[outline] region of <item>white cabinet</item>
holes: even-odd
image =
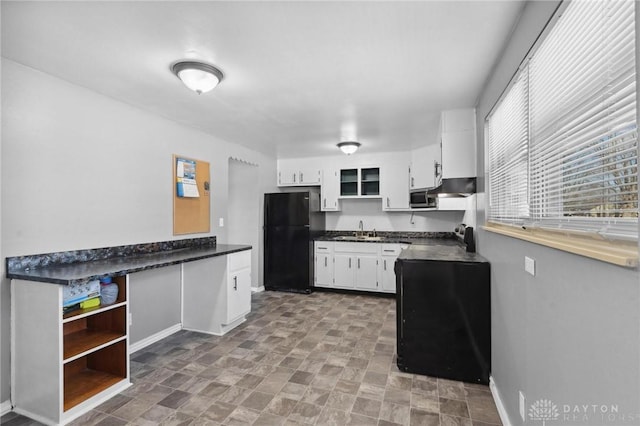
[[[321,183],[321,169],[309,159],[280,159],[277,161],[278,175],[278,186],[319,186]]]
[[[385,163],[381,170],[381,180],[382,208],[384,211],[403,210],[409,209],[409,168],[407,162],[396,161]]]
[[[183,328],[216,335],[223,335],[244,321],[251,308],[251,250],[244,251],[182,264],[183,270]],[[207,309],[191,309],[187,307],[207,306]]]
[[[318,287],[333,287],[334,276],[333,251],[333,242],[318,241],[315,242],[314,257],[315,275],[314,284]]]
[[[394,263],[403,248],[408,246],[403,244],[373,243],[345,242],[329,242],[317,241],[315,245],[315,283],[316,287],[395,293],[395,282]]]
[[[111,305],[76,310],[66,314],[62,314],[63,285],[31,281],[11,280],[12,306],[12,364],[11,396],[15,411],[48,424],[65,424],[124,390],[130,385],[129,374],[128,313],[128,276],[113,277],[119,289],[116,302]]]
[[[443,111],[441,117],[441,129],[442,163],[442,178],[451,178],[476,177],[476,140],[475,109],[461,109],[457,110]]]
[[[350,289],[354,288],[355,278],[354,260],[355,258],[352,254],[344,253],[334,253],[334,281],[333,286],[337,288],[343,288]]]
[[[381,287],[382,292],[395,293],[396,287],[396,279],[394,269],[395,262],[401,251],[405,246],[398,244],[384,244],[381,248],[381,256],[379,264],[379,271]]]
[[[324,169],[322,175],[321,198],[321,211],[340,211],[339,197],[340,189],[340,183],[339,170],[331,168],[329,169]]]
[[[359,168],[344,168],[339,171],[340,185],[339,196],[351,198],[353,197],[368,198],[380,198],[380,167],[363,167]]]
[[[438,185],[440,176],[441,152],[440,143],[434,144],[419,148],[412,151],[410,171],[410,189],[421,189],[432,188]]]
[[[249,313],[251,309],[251,251],[244,251],[227,255],[227,266],[228,270],[226,298],[227,304],[223,325],[232,324],[235,320],[244,319],[245,315]]]
[[[378,263],[378,253],[372,254],[365,254],[361,253],[356,256],[356,268],[355,287],[358,289],[370,291],[379,291],[379,286],[377,269]]]
[[[334,286],[338,288],[356,288],[366,290],[375,291],[377,286],[377,260],[379,253],[379,245],[370,243],[338,242],[334,242]]]

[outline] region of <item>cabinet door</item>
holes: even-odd
[[[475,177],[476,173],[475,158],[476,160],[475,133],[472,129],[458,132],[446,133],[442,133],[442,178],[452,178]]]
[[[245,314],[250,311],[251,305],[251,272],[250,268],[245,268],[229,274],[227,292],[227,306],[226,325],[241,317]]]
[[[280,166],[278,169],[278,186],[288,186],[297,185],[298,181],[298,174],[297,170],[294,170],[285,166]]]
[[[311,186],[316,186],[321,184],[321,172],[319,168],[310,166],[302,167],[299,171],[298,182],[300,185]]]
[[[334,256],[334,286],[340,288],[353,288],[354,284],[356,260],[354,256],[345,254],[340,254],[336,253]]]
[[[404,210],[409,209],[409,168],[406,162],[384,164],[386,165],[381,169],[382,175],[381,181],[382,189],[382,203],[383,210]]]
[[[336,169],[325,169],[322,175],[322,181],[321,194],[322,198],[321,203],[321,211],[339,211],[340,209],[338,197],[339,197],[340,187],[340,180],[338,172]]]
[[[373,291],[379,290],[378,275],[377,276],[378,261],[378,257],[374,255],[358,255],[356,259],[356,288]]]
[[[344,197],[351,196],[355,197],[359,195],[359,171],[356,167],[352,169],[341,169],[339,174],[340,176],[340,196]]]
[[[396,287],[396,278],[394,268],[395,261],[397,257],[395,256],[382,256],[380,268],[381,282],[382,291],[388,292],[395,293]]]
[[[439,144],[434,144],[412,151],[412,155],[410,179],[410,189],[422,189],[437,187],[437,176],[436,163],[441,163],[441,149]]]
[[[333,287],[333,255],[329,253],[316,253],[315,260],[315,285],[321,287]]]

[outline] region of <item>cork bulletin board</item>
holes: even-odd
[[[210,232],[210,163],[174,154],[173,157],[172,189],[173,195],[173,234],[178,235]],[[195,186],[197,186],[197,196],[189,195],[190,191],[185,191],[181,186],[182,179],[178,177],[178,172],[183,170],[182,164],[187,164],[191,165],[195,162]]]

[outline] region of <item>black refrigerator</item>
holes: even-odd
[[[320,211],[320,193],[317,189],[304,192],[274,193],[265,194],[264,207],[264,285],[266,290],[274,290],[304,293],[311,293],[314,273],[313,266],[313,239],[317,236],[323,234],[325,229],[325,218],[324,213]]]
[[[470,262],[415,259],[400,259],[395,263],[397,308],[397,365],[401,371],[473,383],[488,384],[491,367],[491,317],[490,290],[490,264],[486,261]]]

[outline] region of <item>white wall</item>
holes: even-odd
[[[413,213],[408,212],[388,212],[382,211],[382,201],[378,199],[370,199],[354,200],[341,200],[342,212],[329,212],[325,213],[327,230],[353,231],[358,229],[359,221],[362,220],[365,232],[375,229],[379,231],[400,231],[423,232],[452,232],[457,224],[463,221],[464,211],[418,212]]]
[[[219,243],[234,243],[227,240],[226,229],[218,227],[218,218],[227,216],[228,157],[232,157],[258,164],[262,193],[275,190],[275,159],[159,117],[40,72],[5,59],[2,63],[2,161],[1,165],[2,239],[2,257],[186,238],[172,235],[172,153],[208,161],[211,166],[211,233],[192,236],[217,235]],[[1,402],[8,398],[9,382],[8,358],[9,350],[9,335],[3,332],[1,344],[2,364]],[[3,278],[1,283],[2,297],[2,328],[7,326],[10,316],[8,305],[8,281]],[[0,267],[1,276],[5,277],[4,260]]]
[[[547,423],[557,425],[577,424],[584,425],[640,425],[640,290],[638,269],[624,268],[561,251],[480,230],[478,251],[492,263],[492,375],[510,421],[513,425],[541,423],[528,419],[524,423],[519,416],[518,392],[522,391],[526,397],[525,416],[532,404],[541,399],[549,400],[560,409],[560,418]],[[483,128],[485,118],[559,3],[555,2],[527,2],[520,20],[480,97],[477,109],[478,153],[485,152]],[[478,224],[484,224],[486,202],[484,179],[478,179]],[[601,405],[617,405],[619,413],[611,419],[598,415]],[[536,259],[536,277],[524,272],[524,256]],[[580,409],[576,421],[564,417],[565,404],[571,411],[576,404]],[[582,412],[580,407],[593,404],[598,406],[597,412]],[[484,170],[484,158],[479,155],[477,171]],[[636,18],[637,30],[640,34],[640,24]]]

